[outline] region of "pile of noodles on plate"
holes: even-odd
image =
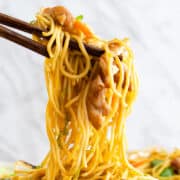
[[[14,173],[10,178],[14,180],[78,180],[140,180],[150,180],[154,178],[144,174],[129,163],[127,156],[126,133],[126,119],[130,112],[138,91],[138,79],[134,64],[133,54],[128,44],[128,39],[114,39],[110,41],[99,38],[92,31],[82,20],[82,16],[74,18],[70,12],[62,6],[42,9],[37,15],[34,24],[44,29],[43,37],[33,36],[33,39],[47,46],[49,57],[44,61],[45,77],[48,95],[48,99],[46,113],[46,128],[50,146],[49,151],[43,161],[39,166],[34,166],[21,162],[17,163]],[[105,53],[98,57],[88,54],[84,44],[92,45],[99,48],[104,49]],[[79,47],[79,51],[72,50],[70,47],[70,40],[77,41]]]
[[[146,174],[148,174],[160,180],[180,180],[180,149],[175,149],[175,150],[171,152],[166,150],[162,148],[152,148],[150,149],[149,149],[141,151],[134,151],[129,153],[129,161],[134,167],[139,169],[142,172]]]

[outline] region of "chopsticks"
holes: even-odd
[[[31,24],[21,20],[7,15],[2,13],[0,13],[0,24],[1,24],[17,29],[28,33],[37,35],[38,36],[42,36],[42,31],[44,31],[40,28]]]
[[[45,45],[43,45],[38,42],[34,41],[31,39],[14,31],[4,27],[7,26],[14,28],[18,30],[23,31],[30,34],[34,34],[40,37],[42,37],[42,32],[46,31],[45,30],[16,18],[12,17],[2,13],[0,13],[0,25],[1,23],[0,28],[0,37],[1,37],[16,43],[24,47],[33,51],[46,57],[49,57],[47,50]],[[104,50],[94,46],[90,45],[84,43],[84,46],[88,53],[93,56],[99,57],[105,52]],[[70,49],[79,51],[80,49],[78,44],[75,39],[71,39],[70,42],[69,47]],[[2,25],[6,25],[4,26],[3,27]]]
[[[16,43],[20,45],[37,53],[46,57],[50,57],[49,56],[46,48],[47,47],[37,42],[32,40],[32,39],[25,37],[27,36],[20,35],[20,34],[13,31],[7,28],[0,25],[0,37],[1,37]]]

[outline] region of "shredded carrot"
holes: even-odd
[[[148,159],[141,159],[143,160],[136,161],[132,161],[130,162],[134,167],[138,167],[148,162],[150,160]]]
[[[79,31],[83,32],[86,37],[88,37],[88,38],[93,36],[93,34],[89,28],[83,23],[80,21],[76,20],[74,23],[74,28],[79,30]]]

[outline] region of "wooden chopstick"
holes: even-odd
[[[42,36],[42,31],[46,31],[44,30],[43,30],[40,28],[31,24],[21,20],[7,15],[2,13],[0,13],[0,24],[2,24],[16,29],[32,34],[36,34],[38,36]]]
[[[48,54],[46,46],[43,45],[27,37],[13,31],[5,27],[0,25],[0,37],[7,39],[18,44],[35,52],[46,57],[49,57],[49,54]]]
[[[4,36],[0,36],[21,45],[36,52],[45,56],[48,57],[47,54],[47,50],[45,53],[44,49],[44,47],[42,44],[40,47],[40,43],[38,43],[32,40],[30,42],[30,39],[25,37],[6,28],[3,28],[1,25],[1,34]],[[0,13],[0,23],[7,26],[18,29],[19,30],[42,37],[42,32],[46,30],[44,30],[38,27],[23,21],[13,17],[7,15],[2,13]],[[99,57],[105,52],[104,50],[94,46],[90,45],[84,43],[85,48],[90,55]],[[80,51],[80,49],[78,43],[73,39],[70,40],[69,48],[73,50],[77,50]],[[37,50],[37,45],[40,49],[41,50]],[[13,36],[13,32],[14,34],[14,38],[9,36]],[[15,40],[15,38],[18,38],[18,40]],[[29,47],[30,45],[30,49]],[[33,43],[34,42],[36,43]]]

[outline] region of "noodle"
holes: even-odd
[[[21,171],[16,170],[12,179],[17,180],[34,180],[38,179],[47,180],[77,180],[93,180],[97,179],[110,180],[132,179],[133,180],[143,180],[154,179],[149,176],[145,176],[128,162],[127,155],[125,130],[126,126],[126,119],[130,112],[138,90],[138,81],[137,74],[134,67],[133,54],[127,43],[127,40],[121,40],[115,39],[111,41],[104,41],[94,35],[88,27],[84,23],[72,18],[69,12],[64,7],[57,7],[44,9],[37,15],[36,25],[49,31],[43,33],[44,38],[40,38],[33,36],[35,40],[47,45],[47,49],[50,57],[45,60],[45,77],[49,100],[48,100],[46,112],[46,127],[50,145],[49,152],[40,166],[34,169]],[[84,46],[83,42],[95,45],[102,48],[106,51],[100,58],[94,57],[88,54]],[[75,39],[79,44],[80,52],[69,49],[70,38]]]

